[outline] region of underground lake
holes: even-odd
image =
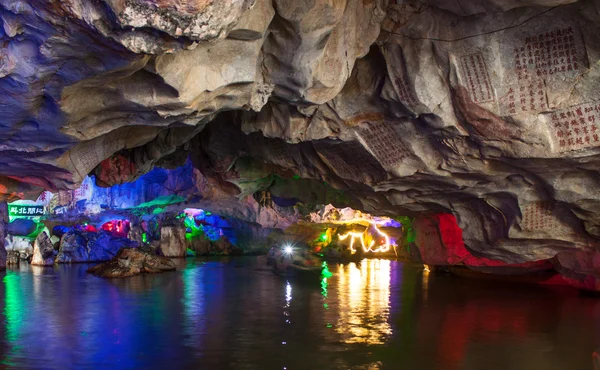
[[[140,275],[126,279],[108,280],[85,273],[87,265],[58,266],[54,268],[33,266],[3,273],[0,288],[0,349],[3,367],[31,369],[101,368],[124,369],[343,369],[522,369],[577,370],[592,369],[599,344],[600,301],[560,288],[490,283],[427,272],[415,264],[377,259],[328,266],[333,275],[328,278],[301,279],[279,276],[259,268],[255,257],[228,258],[195,258],[179,261],[176,271],[155,275]]]
[[[0,369],[17,369],[496,370],[600,370],[600,0],[0,0]]]

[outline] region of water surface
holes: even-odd
[[[59,369],[75,368],[148,369],[362,369],[503,370],[508,369],[593,370],[592,355],[599,345],[600,299],[577,296],[570,291],[536,287],[493,284],[425,273],[410,264],[384,260],[366,260],[359,264],[329,266],[335,276],[328,279],[297,280],[254,269],[255,258],[181,260],[181,271],[119,280],[105,280],[86,274],[86,264],[51,268],[22,266],[20,270],[3,272],[0,288],[0,367]]]

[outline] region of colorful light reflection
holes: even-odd
[[[341,335],[344,343],[351,344],[359,343],[372,345],[385,343],[392,334],[392,328],[389,322],[391,269],[392,261],[371,259],[363,261],[359,264],[351,263],[347,265],[339,265],[337,277],[337,290],[340,310],[335,327],[337,333]]]

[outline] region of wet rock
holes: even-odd
[[[212,250],[214,254],[221,255],[238,255],[242,254],[242,250],[234,245],[226,238],[223,237],[212,243]]]
[[[88,269],[88,272],[101,277],[108,278],[121,278],[133,276],[143,273],[156,273],[175,270],[176,266],[169,258],[165,257],[148,254],[134,248],[122,248],[112,260],[98,265]]]
[[[11,251],[15,251],[20,254],[20,258],[24,260],[30,260],[33,254],[33,246],[30,239],[28,238],[10,235],[6,236],[6,250],[10,253]]]
[[[234,245],[225,237],[221,237],[213,242],[208,238],[201,235],[192,239],[190,243],[190,249],[194,252],[199,256],[214,255],[239,255],[243,253],[242,249]]]
[[[142,238],[143,231],[141,227],[137,225],[133,225],[129,231],[128,235],[128,239],[133,241],[137,243],[140,247],[143,243],[143,236]]]
[[[115,237],[110,233],[102,231],[97,233],[93,232],[82,232],[74,230],[64,234],[61,239],[59,252],[56,258],[57,263],[97,262],[110,260],[117,254],[119,250],[125,247],[133,247],[138,245],[135,242],[124,238]]]
[[[83,233],[76,231],[71,231],[64,234],[61,239],[58,254],[56,258],[56,263],[84,262],[89,260],[89,253],[88,240]]]
[[[592,251],[566,251],[557,254],[552,260],[556,270],[560,273],[563,279],[570,285],[578,289],[586,291],[600,291],[600,253]]]
[[[158,251],[160,255],[167,257],[174,257],[181,258],[186,256],[187,242],[186,244],[185,234],[186,232],[184,226],[165,226],[161,228],[161,234],[160,245]]]
[[[129,248],[136,247],[139,245],[134,241],[124,238],[116,237],[108,233],[99,232],[96,238],[90,238],[88,244],[90,249],[89,256],[89,262],[102,261],[106,261],[116,256],[119,250],[123,248]]]
[[[54,263],[54,248],[50,239],[46,231],[42,231],[37,237],[34,243],[34,247],[33,254],[31,262],[32,265],[43,266],[52,266]]]
[[[37,224],[32,220],[23,218],[19,218],[14,220],[8,224],[7,231],[8,234],[20,236],[26,236],[34,232],[37,228]]]
[[[157,255],[157,248],[153,248],[150,244],[143,244],[138,248],[141,252],[152,255]]]
[[[52,232],[53,236],[55,236],[59,238],[62,238],[63,235],[73,229],[73,227],[66,226],[62,225],[57,225],[52,228]]]
[[[6,263],[7,266],[18,267],[20,263],[21,255],[19,251],[15,250],[8,251]]]
[[[195,252],[198,256],[209,255],[211,250],[211,241],[204,237],[196,237],[191,240],[191,242],[190,249]]]

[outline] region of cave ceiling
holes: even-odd
[[[600,1],[529,0],[421,1],[352,0],[27,0],[0,0],[2,50],[0,56],[0,193],[4,199],[35,197],[43,190],[74,189],[90,173],[105,185],[132,180],[156,166],[169,166],[189,155],[198,169],[241,197],[260,191],[317,202],[332,202],[384,215],[400,215],[444,212],[456,215],[466,244],[478,254],[515,263],[551,257],[564,247],[595,251],[600,235],[599,187],[600,141],[600,66]],[[126,159],[128,171],[101,178],[98,165],[117,156]]]

